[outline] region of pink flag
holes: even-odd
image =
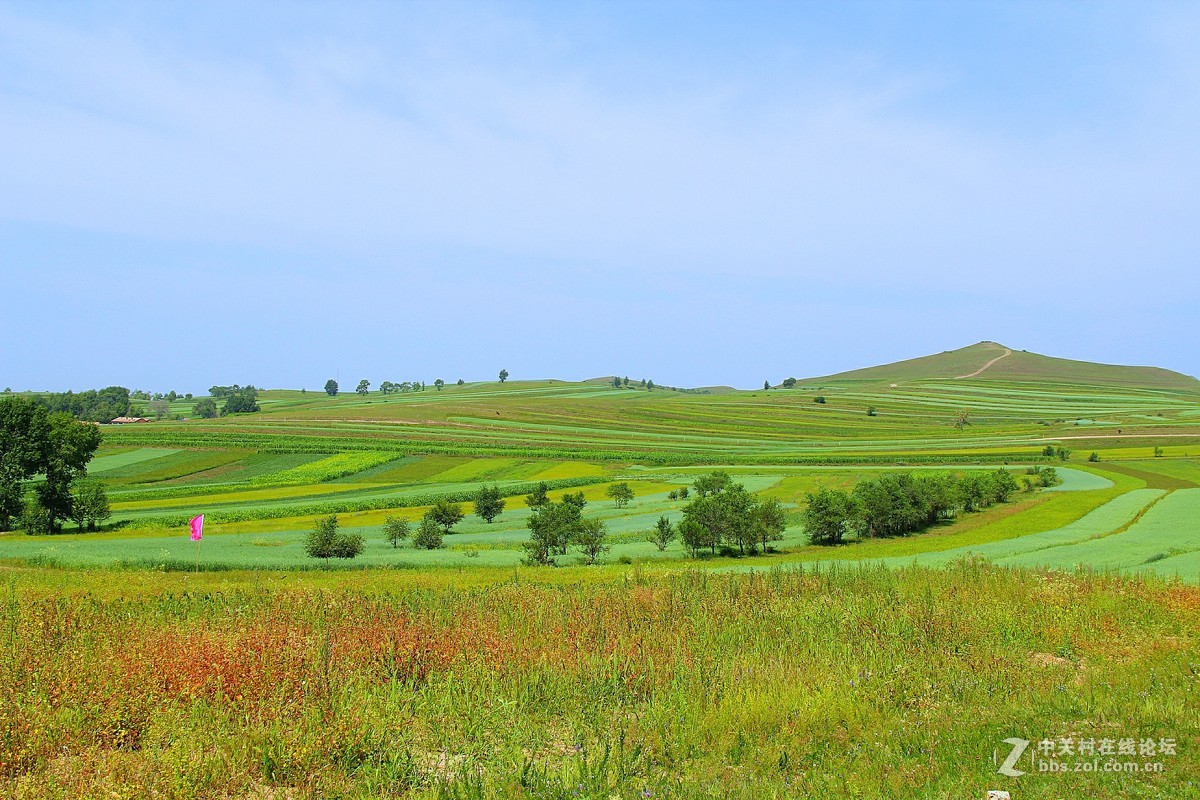
[[[204,515],[198,515],[190,520],[191,538],[192,541],[200,541],[202,537],[204,519]]]

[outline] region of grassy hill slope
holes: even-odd
[[[1176,390],[1200,392],[1200,380],[1164,368],[1102,364],[1058,358],[1012,349],[998,343],[985,341],[961,349],[805,380],[804,384],[845,382],[896,383],[929,380],[1026,381]]]

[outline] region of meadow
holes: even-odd
[[[1200,393],[1170,377],[1141,386],[1085,368],[1092,385],[1044,375],[954,377],[972,360],[956,355],[937,376],[839,376],[761,391],[616,388],[610,381],[482,383],[382,396],[269,390],[256,414],[108,427],[88,474],[105,485],[114,514],[100,532],[0,536],[7,680],[0,696],[0,788],[11,797],[536,797],[540,798],[767,797],[960,798],[1008,787],[1019,797],[1200,797],[1200,731],[1194,711],[1200,648]],[[811,491],[852,486],[890,471],[1014,472],[1050,464],[1063,483],[947,520],[917,535],[810,545],[799,516]],[[678,522],[686,502],[676,492],[716,469],[784,509],[786,529],[768,553],[693,557],[678,540],[660,551],[647,537],[659,516]],[[582,491],[585,516],[605,522],[611,549],[590,567],[573,551],[548,568],[524,564],[530,511],[522,498],[542,482],[553,500]],[[1018,778],[997,773],[1010,739],[1173,740],[1172,756],[1126,759],[1138,772],[1047,773],[1044,757],[1031,751]],[[468,515],[434,551],[387,542],[382,525],[390,517],[414,522],[444,498],[462,503]],[[353,560],[308,558],[303,541],[318,516],[337,513],[342,530],[363,534],[366,549]],[[496,486],[508,504],[492,524],[470,514],[470,499],[484,486]],[[205,538],[190,542],[185,521],[204,513]],[[634,493],[619,506],[606,491],[620,481]]]

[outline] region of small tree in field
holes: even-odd
[[[413,538],[413,544],[417,547],[430,550],[442,547],[443,533],[442,526],[427,513],[423,518]]]
[[[481,487],[474,500],[474,508],[475,514],[490,524],[505,508],[506,502],[497,486],[494,485],[490,487],[485,486]]]
[[[656,545],[657,549],[661,552],[666,550],[670,543],[677,538],[677,532],[675,527],[665,515],[660,517],[651,531],[649,540]]]
[[[439,378],[434,380],[435,389],[440,392],[445,385],[445,381],[443,379]]]
[[[325,382],[324,389],[328,396],[336,396],[339,390],[339,386],[337,381],[333,379],[330,379]]]
[[[355,391],[361,396],[365,396],[369,394],[370,382],[366,379],[361,379],[358,384]]]
[[[574,536],[574,541],[582,551],[587,565],[593,565],[599,556],[612,548],[606,544],[607,532],[605,524],[599,519],[581,519],[577,524]]]
[[[625,507],[634,497],[634,493],[628,483],[622,482],[611,484],[606,490],[606,495],[613,500],[616,507],[621,508]]]
[[[401,542],[409,537],[410,533],[410,527],[408,522],[397,517],[390,516],[384,521],[383,530],[386,538],[394,548],[398,548]]]
[[[438,500],[426,513],[426,517],[432,519],[444,529],[445,534],[449,534],[454,525],[461,521],[465,517],[461,506],[443,498]]]
[[[499,381],[501,383],[505,383],[509,376],[509,372],[505,369],[501,369],[498,375]]]
[[[786,517],[781,504],[776,498],[766,498],[755,503],[752,507],[753,521],[753,538],[761,545],[763,552],[767,552],[769,542],[782,540],[786,524]]]
[[[93,480],[77,482],[72,511],[73,518],[81,529],[86,526],[89,531],[95,531],[98,525],[111,517],[110,505],[104,487],[99,481]]]

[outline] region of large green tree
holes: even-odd
[[[61,531],[62,521],[72,517],[73,501],[71,486],[76,479],[86,474],[86,467],[101,442],[101,434],[98,426],[78,421],[66,412],[49,414],[49,431],[46,439],[41,471],[45,479],[34,489],[39,505],[45,510],[50,532],[55,533]]]
[[[49,415],[45,407],[23,397],[4,397],[0,402],[0,531],[7,531],[24,510],[24,481],[41,471],[45,457],[50,428]]]

